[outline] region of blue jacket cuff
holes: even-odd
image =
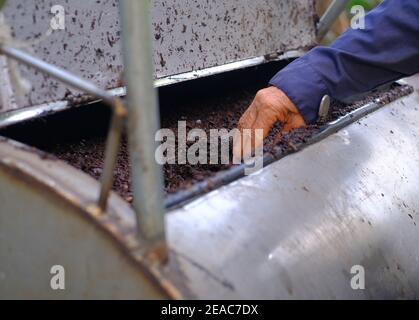
[[[270,85],[274,86],[283,91],[293,103],[294,103],[305,120],[307,124],[313,124],[317,119],[320,104],[324,95],[328,94],[328,91],[321,77],[313,68],[307,58],[307,56],[303,56],[290,64],[275,75],[270,81]]]

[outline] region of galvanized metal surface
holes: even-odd
[[[156,42],[155,64],[158,77],[221,65],[231,62],[287,51],[313,45],[315,41],[315,15],[314,2],[310,0],[276,0],[272,1],[258,0],[236,0],[224,1],[220,0],[210,1],[191,0],[173,1],[152,1],[152,7],[153,25]]]
[[[241,0],[204,2],[196,0],[188,0],[180,1],[171,0],[167,1],[151,1],[152,26],[154,35],[154,55],[155,75],[157,79],[249,59],[311,46],[315,44],[315,18],[313,0],[277,0],[273,1],[255,0]],[[16,39],[30,44],[34,42],[32,53],[45,61],[67,69],[85,79],[90,80],[103,89],[113,89],[121,86],[122,59],[120,26],[117,0],[88,1],[78,0],[56,0],[53,5],[62,5],[65,10],[65,30],[56,30],[46,36],[54,15],[50,12],[52,4],[46,0],[28,1],[9,1],[5,10],[6,19],[11,25]],[[29,79],[33,86],[30,97],[21,103],[19,107],[36,105],[64,100],[79,93],[41,74],[25,68],[22,74]],[[3,107],[0,112],[8,111]]]
[[[381,298],[417,298],[419,294],[419,204],[417,195],[419,171],[419,82],[417,77],[410,82],[417,82],[416,93],[389,105],[313,146],[273,164],[261,172],[213,192],[168,215],[168,239],[172,252],[172,268],[182,272],[189,288],[198,298],[298,298],[352,298],[356,299]],[[363,266],[365,270],[366,289],[357,291],[351,288],[351,268],[357,265]]]
[[[180,294],[144,256],[144,246],[136,237],[135,217],[129,205],[113,193],[110,199],[108,209],[104,214],[96,210],[96,201],[100,185],[94,180],[62,162],[49,158],[40,152],[16,143],[0,140],[0,299],[9,298],[43,298],[54,299],[85,298],[90,299],[112,298],[116,299],[127,298],[180,298]],[[65,290],[52,290],[50,283],[52,276],[50,269],[56,265],[64,266],[65,272]]]

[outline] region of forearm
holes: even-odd
[[[316,120],[319,105],[323,96],[327,94],[337,99],[343,99],[353,95],[368,91],[380,85],[415,73],[419,71],[419,0],[387,0],[383,4],[366,16],[365,30],[349,30],[343,35],[330,47],[317,47],[303,57],[295,61],[276,75],[269,83],[283,90],[297,107],[308,124]]]

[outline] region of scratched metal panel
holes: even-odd
[[[250,58],[312,46],[315,42],[315,20],[313,0],[231,0],[227,1],[217,0],[208,1],[198,0],[174,0],[156,1],[151,4],[153,37],[155,42],[154,62],[156,78],[160,78],[221,65]],[[9,1],[5,11],[6,19],[11,26],[16,39],[29,43],[36,42],[32,47],[32,53],[46,61],[65,68],[82,77],[91,80],[101,87],[109,89],[120,86],[120,75],[122,71],[121,41],[118,5],[118,0],[87,1],[83,0],[57,0],[53,2],[42,0],[27,1],[15,0]],[[33,88],[28,98],[18,102],[19,107],[33,105],[61,100],[76,92],[57,82],[39,73],[23,68],[23,74],[31,81]],[[50,12],[52,5],[62,5],[65,10],[65,30],[54,30],[51,35],[45,36],[54,15]]]
[[[153,6],[153,24],[156,42],[155,66],[158,76],[165,76],[219,65],[248,58],[310,46],[315,42],[315,21],[313,1],[308,0],[276,0],[272,1],[262,0],[231,0],[227,1],[219,0],[206,1],[198,0],[188,0],[182,1],[172,0],[170,1],[154,1]]]
[[[30,43],[42,39],[32,47],[32,53],[46,61],[69,70],[86,79],[91,80],[101,87],[106,88],[112,88],[118,86],[118,81],[122,68],[122,61],[120,43],[120,24],[118,18],[118,1],[112,0],[91,1],[77,0],[60,0],[52,1],[41,0],[29,1],[9,1],[5,12],[6,19],[13,29],[16,39]],[[19,106],[37,105],[42,103],[63,100],[70,92],[75,93],[76,91],[70,90],[64,85],[40,73],[24,69],[23,74],[29,79],[32,85],[32,90],[28,98],[24,101],[20,101]],[[50,26],[51,19],[55,16],[50,12],[53,5],[62,5],[65,10],[65,30],[56,30],[49,36],[45,36]]]

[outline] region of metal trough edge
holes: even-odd
[[[384,106],[380,104],[383,100],[378,98],[375,102],[368,103],[365,105],[345,115],[340,118],[325,125],[319,128],[320,132],[309,138],[307,142],[296,144],[295,147],[284,152],[278,149],[272,154],[265,154],[263,160],[264,167],[269,165],[276,161],[278,161],[289,155],[300,151],[307,147],[316,143],[322,140],[364,117],[376,111]],[[246,165],[243,164],[219,173],[213,177],[193,185],[190,189],[178,192],[167,197],[165,203],[166,209],[173,209],[206,193],[221,187],[244,177],[245,173]],[[395,83],[401,85],[405,84],[402,80]],[[396,101],[403,97],[399,97]]]
[[[226,72],[257,66],[271,62],[297,58],[303,55],[307,51],[301,50],[292,50],[277,56],[263,56],[230,63],[224,65],[203,69],[166,77],[155,80],[154,84],[156,88],[163,87],[200,78],[206,77],[219,74]],[[80,107],[101,101],[97,99],[86,100],[83,105],[77,106],[66,100],[31,106],[20,109],[9,111],[0,115],[0,129],[1,129],[26,121],[39,117],[56,113],[73,108]],[[124,97],[126,94],[126,87],[120,87],[108,90],[108,93],[117,97]]]

